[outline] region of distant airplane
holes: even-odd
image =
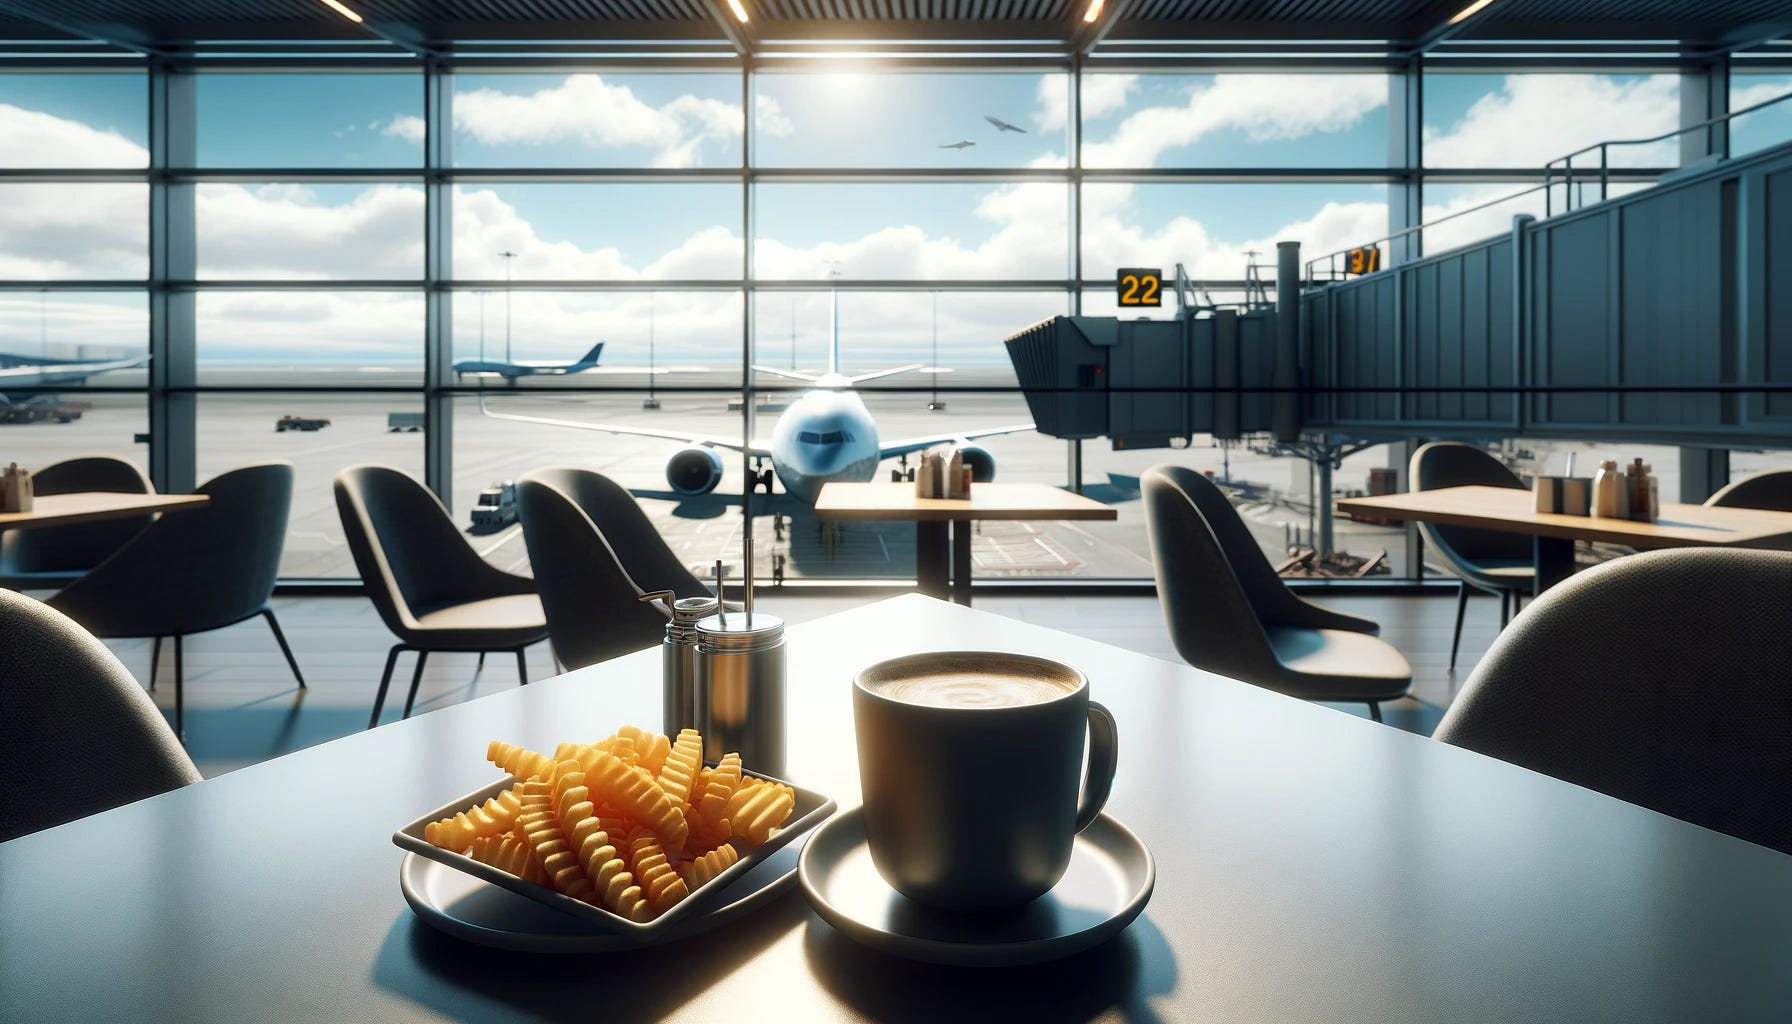
[[[1026,130],[1003,120],[992,115],[985,115],[985,119],[991,124],[1001,131],[1009,131],[1026,134]]]
[[[974,141],[966,139],[950,144],[943,144],[937,148],[948,148],[961,150],[976,145]]]
[[[789,494],[812,506],[823,485],[832,481],[866,482],[874,478],[882,460],[904,456],[944,443],[958,443],[972,469],[974,481],[987,481],[995,475],[995,460],[987,450],[967,443],[977,438],[1034,430],[1034,424],[1028,423],[964,432],[947,432],[880,444],[875,421],[854,388],[859,383],[922,368],[914,364],[849,377],[839,372],[839,343],[835,316],[827,372],[820,377],[757,365],[752,369],[814,384],[797,398],[776,421],[770,439],[743,445],[739,440],[659,429],[618,426],[488,412],[481,397],[481,413],[493,418],[676,441],[685,445],[669,458],[665,474],[675,496],[688,499],[712,492],[723,476],[724,462],[717,448],[746,453],[760,464],[767,460]],[[749,486],[765,483],[769,495],[772,471],[763,471]]]
[[[605,343],[599,342],[579,360],[571,363],[558,364],[475,359],[457,361],[452,365],[457,377],[464,375],[497,375],[514,384],[520,376],[545,375],[563,375],[583,372],[596,367]]]
[[[90,375],[145,366],[149,363],[149,355],[109,360],[60,360],[37,356],[0,352],[0,390],[9,387],[38,387],[52,385],[80,385]]]

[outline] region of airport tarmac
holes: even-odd
[[[1084,492],[1117,508],[1116,522],[982,523],[973,543],[974,574],[980,578],[1148,579],[1153,574],[1136,479],[1145,468],[1167,461],[1225,475],[1256,496],[1240,501],[1241,512],[1272,560],[1278,560],[1297,529],[1304,537],[1312,527],[1308,462],[1235,447],[1228,451],[1199,436],[1190,448],[1115,452],[1102,440],[1084,442]],[[388,413],[421,410],[420,400],[404,394],[204,394],[199,401],[199,479],[260,460],[292,461],[297,476],[282,575],[295,578],[346,578],[355,575],[334,506],[331,481],[338,470],[362,462],[384,463],[422,475],[423,434],[387,430]],[[675,442],[486,418],[472,395],[456,400],[452,513],[477,548],[501,567],[527,571],[527,556],[518,526],[477,534],[470,529],[468,512],[481,488],[546,465],[575,465],[599,471],[635,490],[665,493],[665,461],[680,446]],[[752,523],[757,577],[770,583],[780,562],[783,579],[913,579],[914,527],[910,524],[852,523],[829,545],[812,512],[785,498],[777,507],[792,513],[779,530],[760,500]],[[739,437],[744,429],[738,393],[666,391],[672,375],[661,375],[658,410],[643,410],[641,392],[578,393],[495,388],[487,394],[490,409],[507,413]],[[79,421],[0,426],[0,458],[33,467],[86,452],[108,452],[146,463],[147,449],[132,439],[147,428],[142,396],[87,395],[94,404]],[[737,507],[744,467],[740,455],[725,453],[725,476],[714,494],[680,501],[644,496],[641,504],[682,561],[705,575],[719,558],[738,576],[746,524]],[[1024,399],[1018,395],[941,391],[945,410],[929,411],[930,393],[866,391],[865,399],[884,441],[1029,421]],[[995,457],[999,481],[1067,483],[1068,443],[1027,431],[978,441]],[[1386,550],[1393,575],[1406,574],[1402,530],[1339,519],[1334,523],[1338,549],[1366,558]],[[1398,464],[1397,449],[1378,445],[1348,459],[1332,480],[1336,492],[1366,489],[1370,468]],[[1626,447],[1654,459],[1664,495],[1677,493],[1672,449]],[[275,421],[287,414],[330,419],[330,426],[314,431],[275,432]],[[1560,473],[1558,450],[1591,446],[1526,441],[1532,456]],[[1789,461],[1782,453],[1736,454],[1736,473]],[[757,414],[756,436],[769,438],[780,394],[761,396],[775,409]],[[680,375],[679,384],[721,385],[730,378],[721,373]],[[611,373],[604,385],[643,386],[648,378]],[[1590,450],[1576,471],[1591,472]]]

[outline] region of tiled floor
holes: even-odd
[[[265,625],[259,619],[185,641],[187,745],[204,775],[211,776],[363,729],[391,638],[366,599],[341,597],[279,598],[274,604],[310,686],[299,691]],[[1336,608],[1380,621],[1383,636],[1403,652],[1414,667],[1413,698],[1383,706],[1388,725],[1428,735],[1496,633],[1498,608],[1489,597],[1470,602],[1458,668],[1454,675],[1446,670],[1455,603],[1452,595],[1432,597],[1342,597],[1330,601]],[[980,609],[1177,661],[1154,597],[978,597]],[[431,656],[418,697],[417,714],[517,685],[515,663],[510,655],[493,655],[477,674],[474,654]],[[761,605],[794,625],[870,599],[772,595],[761,599]],[[148,679],[149,641],[114,641],[110,645],[138,679]],[[408,654],[401,658],[382,721],[398,718],[412,665]],[[162,678],[154,698],[172,714],[172,654],[164,644]],[[532,678],[553,674],[546,647],[538,646],[528,653]],[[1364,705],[1337,705],[1341,713],[1367,715]]]

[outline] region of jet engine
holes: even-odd
[[[693,445],[682,448],[673,454],[668,461],[666,469],[666,480],[673,491],[683,496],[696,496],[711,493],[722,479],[724,467],[721,455],[712,448]]]
[[[994,479],[996,467],[994,456],[983,448],[972,445],[964,445],[959,448],[963,460],[972,467],[973,482],[988,482]]]

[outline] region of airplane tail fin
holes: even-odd
[[[586,353],[578,362],[582,364],[594,366],[597,364],[601,353],[606,343],[604,342],[598,342],[595,346]]]

